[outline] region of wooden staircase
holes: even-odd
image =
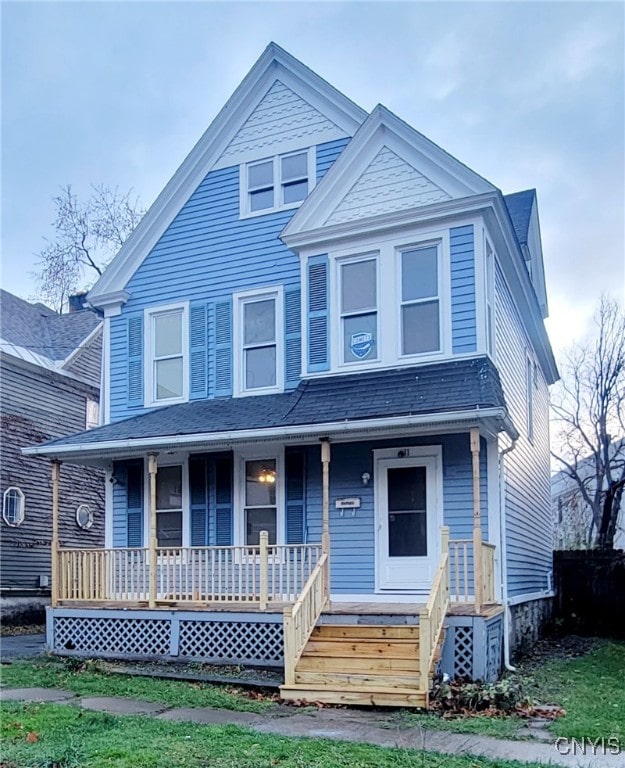
[[[422,688],[419,671],[419,627],[415,625],[351,625],[323,624],[315,627],[295,667],[294,684],[281,686],[282,699],[338,704],[414,707],[421,708],[427,707],[430,680]]]

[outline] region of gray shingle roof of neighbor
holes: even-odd
[[[40,303],[32,304],[4,290],[0,290],[0,336],[5,342],[28,350],[54,361],[63,360],[68,357],[101,322],[99,316],[91,310],[86,310],[60,315],[51,309]]]
[[[536,194],[535,189],[530,189],[511,194],[504,195],[504,199],[509,212],[518,241],[522,245],[527,243],[527,237],[532,207]]]
[[[81,445],[95,445],[101,442],[134,439],[216,433],[241,430],[299,426],[426,414],[446,413],[477,408],[505,407],[505,399],[497,371],[488,357],[414,367],[303,380],[293,392],[255,397],[222,398],[195,401],[162,408],[72,436],[49,442],[46,446]]]

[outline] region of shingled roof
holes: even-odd
[[[480,408],[505,408],[505,400],[497,371],[489,358],[480,357],[438,364],[349,375],[303,380],[294,392],[256,397],[224,398],[195,401],[157,409],[141,415],[47,443],[42,447],[89,446],[116,441],[229,432],[343,422],[356,424],[362,420],[456,412]]]
[[[92,310],[84,310],[60,315],[51,309],[40,303],[32,304],[4,290],[0,290],[0,339],[6,344],[26,350],[53,362],[65,360],[101,323],[101,319]]]
[[[516,235],[520,245],[527,244],[529,224],[531,216],[531,212],[536,194],[535,188],[503,196],[509,212]]]

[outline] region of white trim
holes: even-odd
[[[114,512],[113,497],[113,474],[112,467],[105,469],[105,489],[104,512],[105,516],[104,525],[104,534],[105,548],[109,549],[113,547],[113,516]]]
[[[24,523],[25,517],[25,496],[20,487],[13,485],[6,488],[3,494],[2,501],[2,517],[6,525],[12,528],[19,528]],[[18,513],[15,520],[11,522],[7,516],[7,502],[8,494],[15,491],[18,498]]]
[[[84,348],[88,344],[94,339],[102,329],[102,322],[99,322],[98,324],[79,344],[65,359],[57,362],[60,367],[64,368],[71,364],[77,356]],[[83,311],[89,311],[88,309]]]
[[[105,316],[103,328],[102,351],[101,366],[102,364],[101,377],[100,406],[100,412],[101,426],[110,423],[111,417],[110,397],[111,385],[111,374],[110,365],[111,353],[110,348],[111,344],[110,323],[110,317]]]
[[[273,448],[249,447],[241,448],[233,454],[233,545],[246,546],[244,521],[245,513],[245,462],[263,459],[276,460],[276,545],[284,544],[286,537],[286,516],[285,467],[284,446],[277,446]]]
[[[350,248],[350,253],[343,255],[334,253],[329,255],[330,261],[330,266],[328,278],[330,282],[330,305],[328,309],[330,318],[330,373],[341,371],[346,372],[363,371],[372,367],[377,368],[380,362],[383,348],[380,330],[381,324],[381,287],[380,252],[376,249],[357,249],[352,253]],[[342,284],[342,267],[347,264],[354,264],[373,260],[375,264],[376,298],[376,305],[374,309],[349,313],[345,316],[364,314],[376,314],[376,340],[377,353],[376,357],[364,360],[344,361],[343,337]],[[336,322],[332,322],[332,316],[336,317]]]
[[[426,536],[428,544],[428,554],[424,557],[404,558],[413,562],[414,570],[419,566],[427,570],[423,586],[407,586],[406,591],[419,592],[423,591],[428,592],[440,559],[440,531],[444,521],[443,490],[443,448],[439,443],[425,446],[395,446],[391,448],[373,450],[374,515],[375,535],[374,539],[375,577],[375,590],[382,594],[397,592],[403,589],[386,581],[382,572],[386,556],[382,554],[387,545],[386,532],[388,510],[386,497],[387,489],[387,469],[398,467],[424,467],[426,471],[427,503]]]
[[[402,605],[415,602],[415,598],[423,597],[427,599],[429,592],[415,591],[407,591],[399,593],[394,593],[390,590],[383,593],[366,594],[354,593],[332,593],[330,597],[331,603],[361,603],[365,604],[370,603],[374,604],[383,602],[385,605],[395,603]],[[415,603],[415,615],[418,614],[421,603]]]
[[[88,296],[91,305],[100,306],[105,296],[123,289],[209,171],[219,167],[218,160],[228,145],[276,79],[300,93],[305,94],[307,100],[335,123],[339,132],[350,137],[366,117],[367,113],[292,56],[272,42],[266,49],[237,88],[126,241]],[[228,166],[238,164],[237,160],[229,159]]]
[[[543,599],[555,597],[555,591],[547,589],[543,591],[539,591],[523,595],[519,595],[514,597],[509,598],[507,602],[508,606],[513,606],[528,602]]]
[[[233,294],[233,391],[234,397],[247,396],[253,396],[279,393],[284,391],[284,285],[279,285],[238,292]],[[275,306],[276,386],[248,389],[244,387],[244,379],[243,318],[244,304],[274,298]]]
[[[307,170],[308,196],[316,185],[316,147],[312,146],[293,151],[284,151],[274,155],[241,163],[239,170],[239,219],[253,218],[277,212],[299,208],[303,203],[305,199],[292,203],[286,204],[281,201],[283,184],[281,174],[281,160],[286,157],[301,154],[307,154]],[[274,205],[257,211],[250,211],[249,206],[248,174],[246,170],[251,166],[264,162],[273,162],[273,191]]]
[[[497,439],[486,439],[486,448],[487,490],[488,514],[488,542],[496,544],[495,557],[495,601],[502,601],[502,570],[501,531],[500,493],[499,470],[499,447]]]
[[[156,407],[167,406],[187,402],[189,398],[189,301],[149,307],[144,310],[144,403],[145,407]],[[154,390],[154,344],[153,321],[159,315],[181,312],[181,337],[182,377],[182,397],[156,400]]]
[[[219,443],[229,444],[248,441],[293,438],[304,438],[308,442],[316,442],[315,436],[327,434],[348,439],[360,434],[366,435],[370,431],[396,431],[400,433],[421,426],[440,427],[450,425],[461,427],[474,426],[485,420],[494,419],[498,428],[507,432],[513,440],[519,435],[504,408],[477,408],[462,411],[348,421],[330,422],[319,424],[274,427],[262,429],[233,430],[209,433],[197,433],[190,435],[178,435],[103,441],[96,444],[68,444],[61,446],[33,446],[21,449],[22,455],[62,456],[73,453],[80,457],[92,452],[113,451],[124,451],[167,446],[192,446]]]

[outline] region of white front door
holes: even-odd
[[[441,449],[437,446],[428,448],[414,447],[390,451],[376,451],[375,470],[377,531],[376,553],[377,573],[377,586],[378,590],[426,592],[430,589],[440,555],[439,534],[442,517]]]

